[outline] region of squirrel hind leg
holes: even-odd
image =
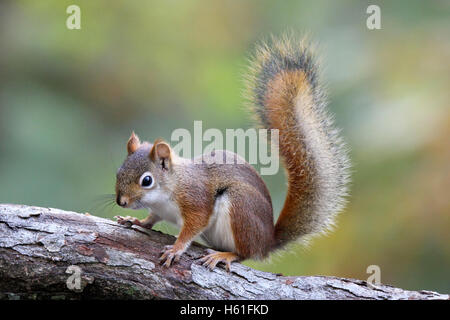
[[[199,259],[199,261],[204,263],[202,264],[212,270],[215,268],[218,263],[224,263],[228,272],[230,272],[231,268],[231,263],[236,261],[240,261],[241,259],[236,253],[230,252],[221,252],[210,249],[206,249],[209,254]]]

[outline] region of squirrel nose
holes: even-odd
[[[118,195],[116,199],[117,204],[122,207],[126,207],[129,201],[128,197],[124,196]]]

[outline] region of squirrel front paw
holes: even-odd
[[[136,225],[139,226],[141,225],[140,221],[136,218],[129,216],[126,217],[118,216],[113,217],[116,219],[117,223],[118,223],[125,226],[126,227],[131,228],[132,225]]]
[[[165,246],[161,256],[159,259],[160,263],[164,265],[166,267],[170,267],[172,261],[177,262],[178,262],[181,256],[184,252],[184,250],[178,248],[174,245],[167,245],[169,246]]]

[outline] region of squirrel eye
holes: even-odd
[[[154,180],[151,174],[152,173],[146,172],[141,176],[140,180],[140,184],[143,188],[148,189],[149,189],[153,186],[154,182]]]

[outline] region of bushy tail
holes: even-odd
[[[292,240],[307,239],[309,236],[329,230],[333,226],[335,215],[344,208],[350,166],[346,147],[339,135],[339,131],[333,125],[333,119],[326,110],[326,99],[324,91],[318,83],[317,66],[310,47],[303,41],[297,41],[287,36],[281,39],[273,39],[269,45],[265,44],[258,47],[252,63],[247,83],[248,95],[251,105],[264,128],[279,130],[279,150],[285,165],[288,177],[288,190],[285,202],[275,227],[275,247],[281,247]]]

